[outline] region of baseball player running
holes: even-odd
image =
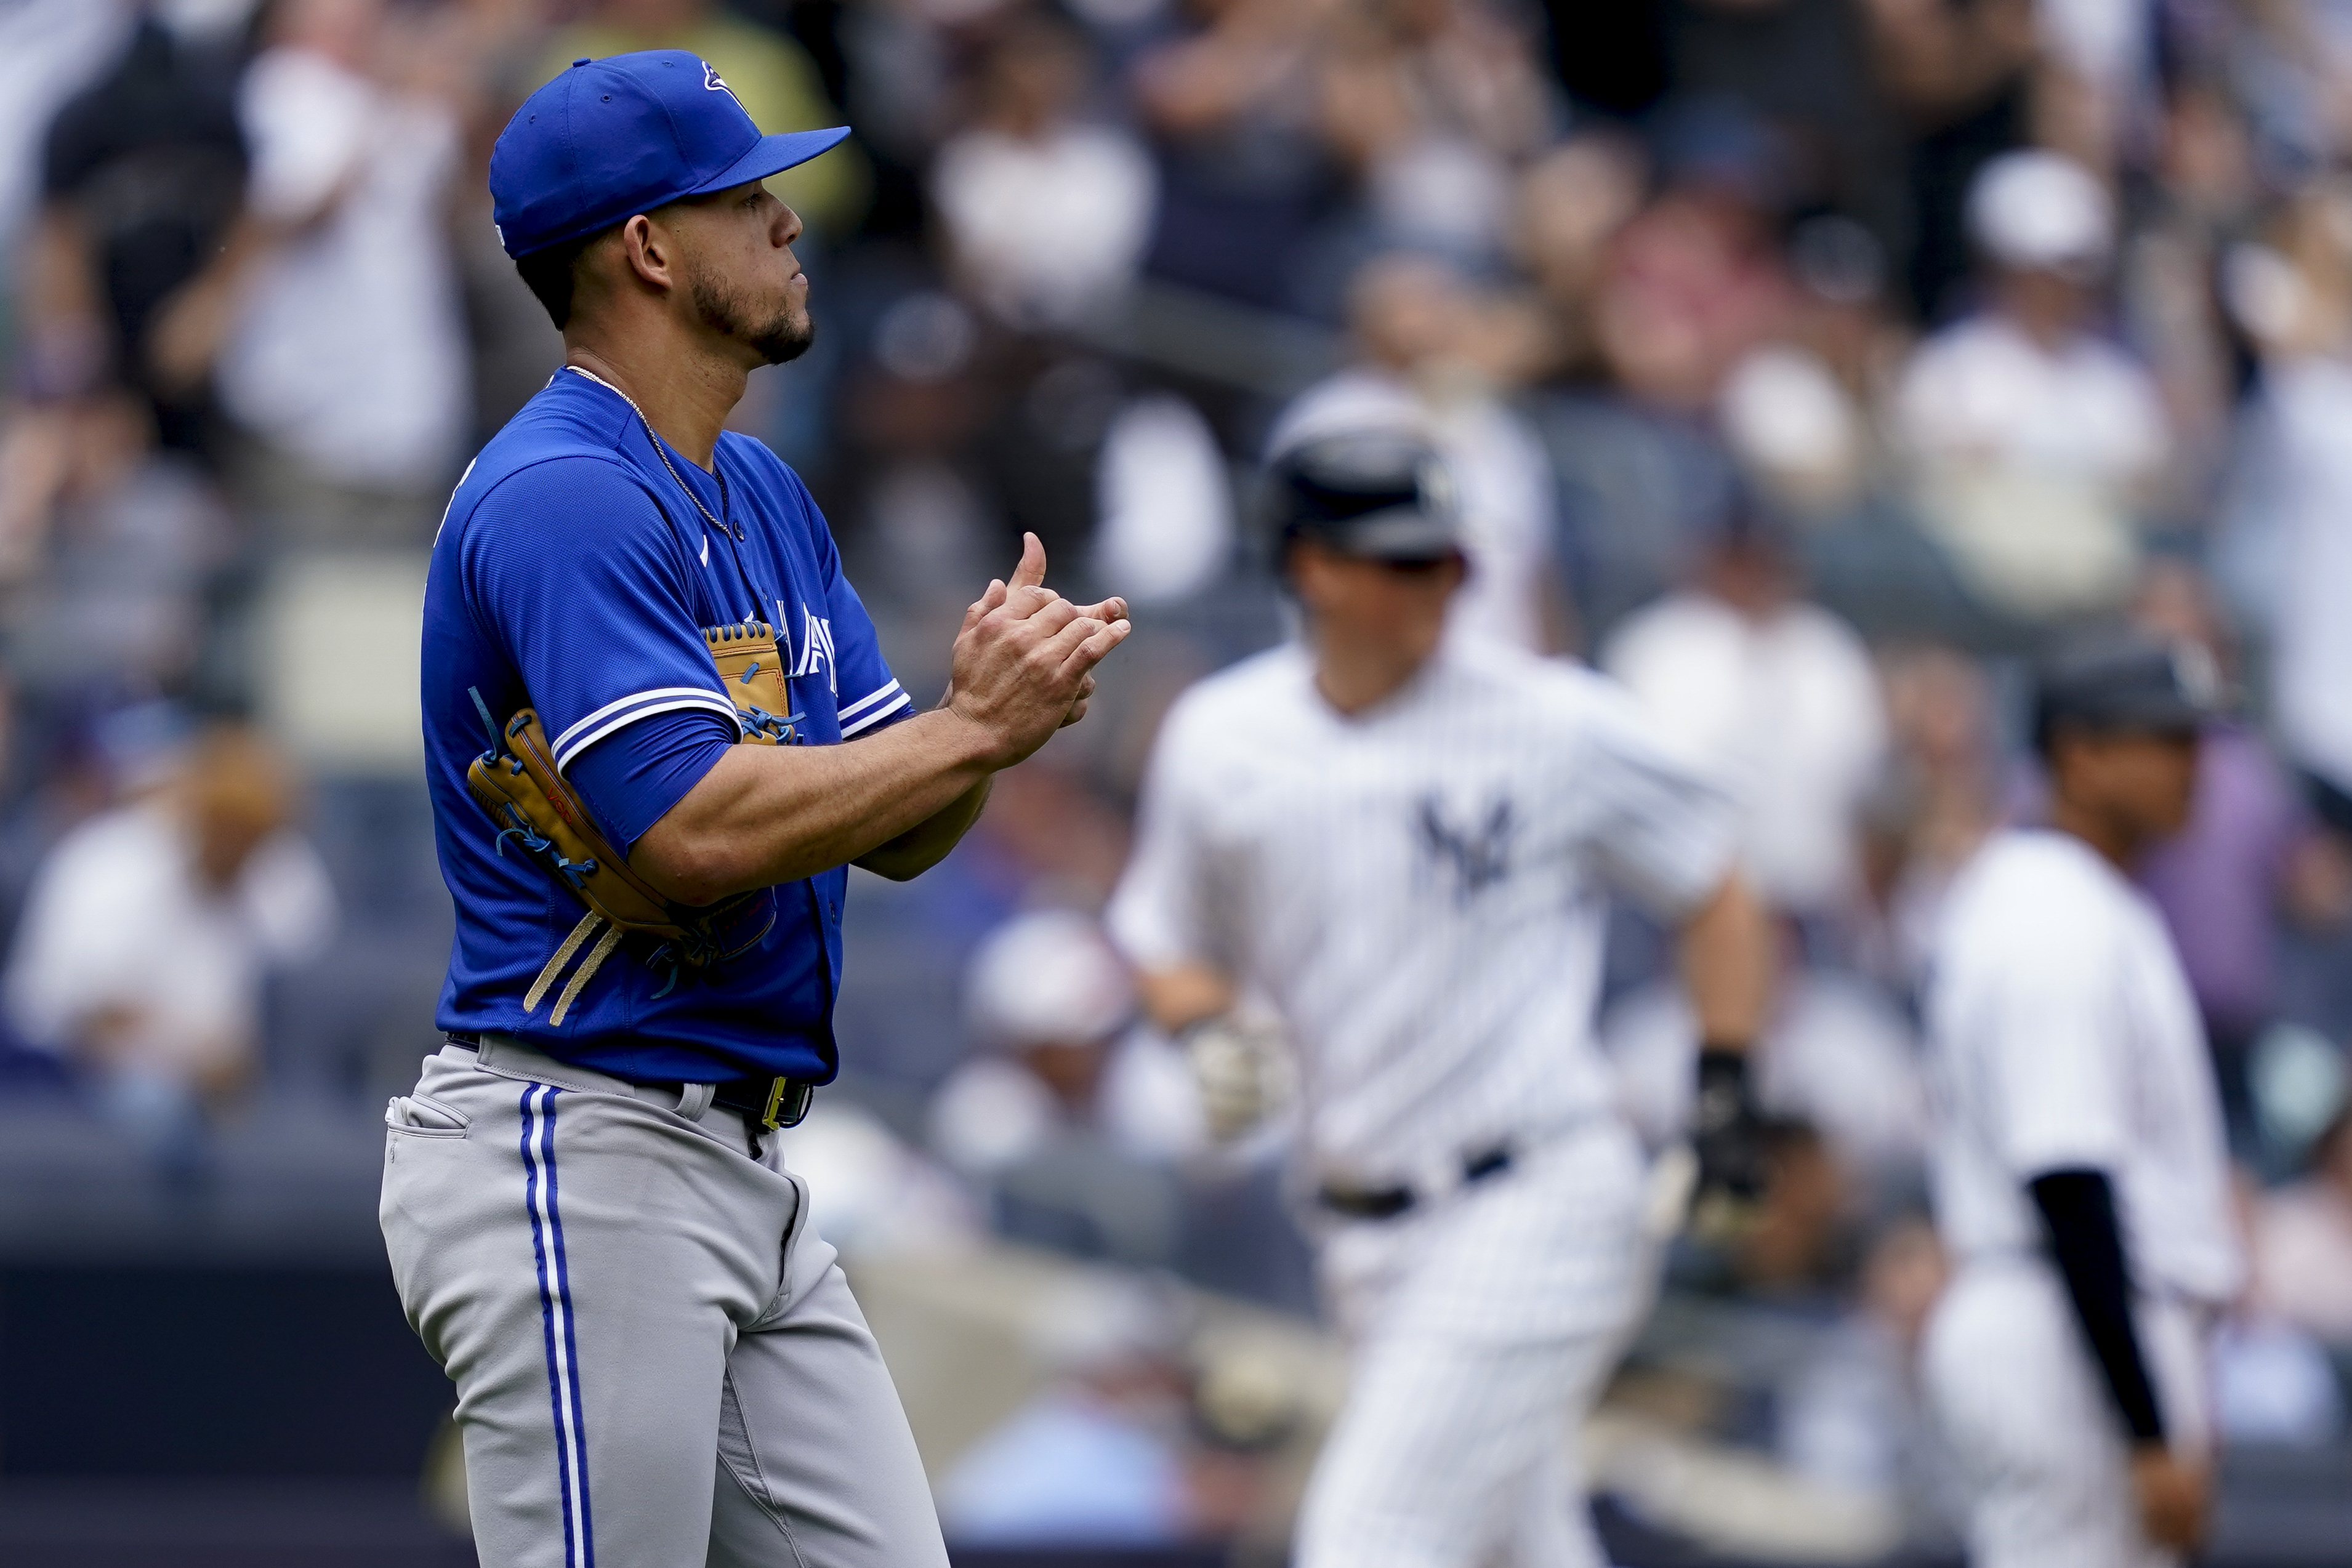
[[[1605,890],[1626,891],[1680,925],[1685,970],[1706,1031],[1701,1160],[1713,1182],[1753,1178],[1743,1059],[1765,1008],[1768,963],[1762,916],[1731,873],[1738,821],[1727,799],[1654,740],[1626,695],[1589,671],[1440,633],[1465,570],[1444,472],[1429,451],[1393,435],[1341,435],[1299,446],[1276,465],[1284,577],[1303,613],[1304,637],[1195,685],[1169,714],[1146,781],[1137,850],[1110,910],[1113,933],[1138,965],[1154,1018],[1221,1063],[1229,1100],[1236,1007],[1271,1006],[1297,1050],[1304,1143],[1296,1166],[1328,1298],[1353,1350],[1353,1384],[1304,1503],[1295,1561],[1305,1568],[1464,1568],[1501,1558],[1531,1568],[1599,1563],[1566,1448],[1571,1416],[1593,1400],[1649,1288],[1642,1160],[1591,1036]]]
[[[1971,1491],[1969,1532],[1976,1568],[2149,1568],[2177,1563],[2200,1537],[2208,1496],[2200,1330],[2237,1291],[2242,1266],[2232,1226],[2224,1134],[2198,1013],[2158,914],[2127,878],[2137,852],[2188,821],[2200,726],[2214,710],[2216,682],[2201,653],[2122,632],[2054,660],[2039,689],[2035,735],[2052,785],[2049,826],[1994,835],[1955,880],[1933,955],[1927,1009],[1938,1124],[1933,1166],[1937,1218],[1958,1268],[1929,1325],[1925,1352],[1927,1390]]]
[[[489,172],[503,243],[565,335],[566,364],[478,456],[454,496],[433,555],[424,614],[422,700],[440,861],[457,908],[457,937],[437,1016],[450,1040],[390,1111],[381,1220],[410,1322],[455,1382],[480,1559],[499,1568],[719,1564],[898,1568],[947,1561],[908,1424],[862,1317],[767,1129],[790,1124],[837,1064],[831,1028],[847,863],[904,879],[940,859],[978,815],[991,778],[1084,712],[1094,664],[1126,635],[1123,604],[1072,605],[1040,587],[1045,561],[1033,538],[1018,570],[972,606],[955,645],[948,700],[919,714],[891,675],[826,528],[799,479],[757,442],[720,431],[751,370],[795,356],[811,339],[806,282],[790,248],[802,225],[759,182],[837,143],[843,130],[762,136],[714,69],[670,50],[582,62],[527,100],[498,142]]]

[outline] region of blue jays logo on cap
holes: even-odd
[[[703,64],[704,78],[703,84],[706,90],[726,91],[731,97],[736,97],[715,67],[706,60]],[[740,99],[737,97],[736,100],[740,106]]]
[[[517,111],[495,146],[488,172],[497,229],[508,256],[515,257],[596,233],[631,216],[685,196],[708,193],[766,177],[820,155],[848,136],[847,127],[764,135],[713,66],[688,52],[661,49],[580,61],[532,94]]]

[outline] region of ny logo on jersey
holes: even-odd
[[[1458,826],[1449,821],[1444,802],[1434,793],[1423,796],[1417,806],[1418,826],[1423,844],[1435,862],[1453,870],[1457,903],[1465,904],[1481,891],[1504,880],[1508,875],[1510,844],[1516,822],[1508,798],[1495,800],[1487,809],[1483,821]]]
[[[827,676],[829,687],[837,695],[837,663],[829,619],[817,618],[803,604],[803,632],[799,660],[791,672],[794,679],[813,675],[822,664]]]

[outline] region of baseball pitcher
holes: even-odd
[[[889,672],[824,521],[797,476],[757,442],[720,429],[753,368],[791,359],[809,344],[808,283],[791,249],[802,225],[761,182],[838,143],[845,130],[761,135],[717,72],[691,54],[666,50],[579,63],[524,102],[497,144],[489,173],[503,244],[565,336],[565,365],[470,465],[440,528],[424,608],[422,698],[440,862],[456,904],[457,936],[436,1019],[449,1040],[389,1112],[381,1219],[407,1316],[457,1385],[476,1544],[495,1568],[709,1564],[898,1568],[946,1563],[909,1428],[863,1319],[768,1131],[793,1123],[837,1065],[831,1030],[847,864],[905,879],[939,860],[978,816],[991,778],[1084,713],[1095,664],[1127,634],[1121,602],[1076,607],[1045,590],[1038,543],[966,615],[943,705],[919,714]]]

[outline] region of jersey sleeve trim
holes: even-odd
[[[879,690],[841,710],[841,733],[845,740],[911,705],[911,697],[904,692],[899,682],[894,679]]]
[[[730,700],[703,687],[664,687],[640,693],[611,702],[567,729],[552,742],[557,769],[561,771],[585,748],[634,721],[656,714],[691,708],[706,709],[719,714],[741,735],[740,718]]]

